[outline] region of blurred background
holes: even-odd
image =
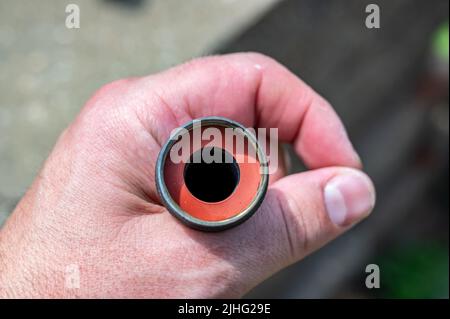
[[[374,179],[378,192],[377,208],[368,219],[325,248],[272,277],[249,293],[248,298],[448,298],[449,294],[449,189],[449,95],[448,85],[449,65],[448,0],[395,0],[325,0],[88,0],[50,1],[0,0],[0,225],[4,222],[34,178],[60,133],[74,117],[92,93],[102,85],[118,78],[144,75],[162,70],[201,55],[242,51],[258,51],[275,58],[301,77],[332,103],[346,125],[369,175]],[[66,6],[72,2],[80,7],[80,29],[66,29]],[[365,284],[367,264],[377,264],[380,268],[380,289],[368,289]],[[374,3],[380,7],[380,29],[366,28],[366,5]],[[293,171],[304,170],[303,164],[292,152]]]

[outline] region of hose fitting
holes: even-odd
[[[158,157],[156,168],[156,187],[162,201],[170,213],[190,227],[205,231],[217,231],[227,229],[243,222],[255,213],[264,198],[268,185],[268,165],[266,157],[255,135],[237,122],[221,117],[205,117],[190,122],[176,130],[162,148]]]

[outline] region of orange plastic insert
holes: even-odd
[[[220,221],[228,219],[241,213],[252,203],[258,191],[262,177],[260,169],[260,163],[255,152],[249,152],[249,148],[255,147],[245,136],[244,147],[240,148],[235,145],[226,145],[224,127],[217,127],[221,132],[221,140],[216,138],[194,143],[193,132],[189,131],[189,154],[185,154],[182,162],[174,163],[171,159],[169,154],[164,165],[164,180],[171,197],[182,210],[194,217],[204,221]],[[212,170],[207,167],[213,164],[193,164],[187,163],[187,158],[192,159],[194,153],[206,150],[214,150],[233,157],[233,162]],[[218,189],[225,198],[214,196],[214,192]],[[212,126],[201,126],[202,135],[204,130]],[[202,189],[207,193],[202,195],[197,191]],[[202,169],[204,174],[198,174]]]

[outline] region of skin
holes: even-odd
[[[342,171],[361,168],[361,164],[338,117],[328,103],[292,73],[272,59],[253,52],[197,59],[155,75],[116,81],[101,88],[87,103],[73,123],[64,131],[34,182],[0,232],[0,297],[113,297],[160,298],[169,297],[192,298],[239,297],[269,276],[317,249],[346,230],[359,220],[347,220],[344,226],[335,225],[328,216],[323,198],[324,184]],[[181,224],[162,205],[155,188],[154,173],[156,160],[161,147],[173,129],[195,118],[213,115],[228,117],[248,127],[278,127],[280,140],[291,143],[311,170],[303,173],[282,177],[282,168],[271,178],[268,193],[259,211],[242,225],[220,233],[206,233],[193,230]],[[80,275],[80,289],[69,289],[65,283],[65,274],[74,264]]]

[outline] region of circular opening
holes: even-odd
[[[186,163],[184,170],[184,177],[185,183],[191,194],[200,200],[207,202],[218,202],[227,198],[232,194],[239,182],[240,174],[239,168],[234,157],[222,148],[214,147],[205,147],[192,154],[188,163]]]

